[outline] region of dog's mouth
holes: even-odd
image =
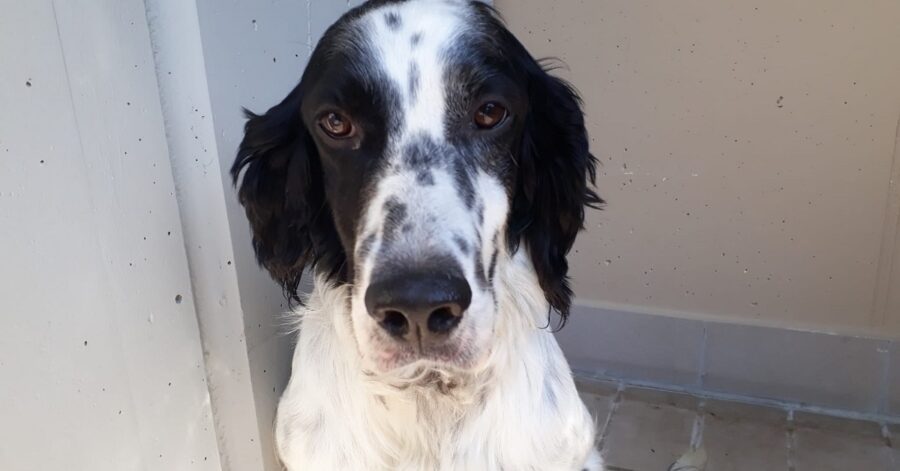
[[[454,395],[470,382],[474,376],[471,371],[453,366],[446,363],[423,359],[419,359],[411,362],[387,372],[381,372],[365,371],[366,376],[378,387],[387,388],[386,394],[392,391],[401,392],[413,389],[421,391],[436,392],[443,395]]]
[[[473,341],[466,336],[459,333],[440,342],[427,345],[397,339],[384,336],[379,331],[372,336],[371,344],[375,348],[371,358],[377,371],[390,374],[403,373],[399,370],[409,369],[413,365],[420,369],[429,366],[440,369],[467,370],[471,368],[477,360],[478,354]]]

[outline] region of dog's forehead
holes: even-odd
[[[427,135],[439,142],[444,140],[444,122],[447,94],[446,71],[452,56],[451,52],[460,46],[460,39],[471,27],[472,10],[468,2],[457,0],[418,0],[391,4],[370,11],[358,20],[365,33],[368,51],[374,59],[372,66],[377,67],[399,96],[399,110],[404,124],[402,130],[404,136]]]

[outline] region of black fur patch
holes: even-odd
[[[391,30],[395,31],[399,29],[402,25],[402,19],[396,12],[390,12],[385,15],[385,21],[387,25]]]
[[[462,237],[458,235],[454,235],[454,237],[453,238],[458,247],[464,254],[468,254],[470,249],[469,245],[466,240]]]
[[[482,249],[479,243],[479,247],[474,251],[474,267],[475,275],[478,281],[480,287],[484,288],[488,286],[488,280],[483,261],[483,256]]]
[[[384,205],[384,211],[383,240],[385,244],[389,244],[396,240],[398,234],[407,219],[407,206],[395,198],[389,198]]]
[[[409,68],[409,77],[408,90],[410,105],[414,105],[418,98],[421,77],[421,73],[418,64],[415,62],[411,62]]]
[[[431,171],[427,170],[422,170],[417,173],[417,182],[424,186],[431,186],[435,185],[434,177]]]
[[[475,202],[475,191],[471,173],[468,167],[461,158],[454,159],[452,172],[456,183],[459,194],[468,209],[472,209]]]
[[[404,163],[410,168],[414,170],[429,171],[432,167],[436,166],[439,152],[437,147],[431,139],[423,136],[424,137],[413,138],[404,150]]]
[[[490,280],[494,280],[496,270],[499,252],[496,248],[491,257],[491,261],[490,263],[488,276]]]
[[[410,44],[412,48],[416,48],[421,42],[423,35],[421,32],[420,32],[413,34],[410,38]]]

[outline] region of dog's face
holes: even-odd
[[[264,115],[251,115],[233,172],[235,180],[246,167],[240,193],[254,232],[254,247],[261,262],[293,297],[303,270],[310,265],[332,282],[350,284],[351,325],[366,366],[384,373],[422,360],[460,369],[471,368],[488,352],[497,310],[497,269],[520,247],[528,251],[538,279],[550,305],[565,315],[571,299],[565,257],[583,223],[584,207],[602,202],[587,186],[594,173],[579,102],[569,86],[549,76],[504,27],[489,8],[479,3],[449,0],[375,0],[347,14],[324,35],[295,91]]]

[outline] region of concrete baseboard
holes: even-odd
[[[685,319],[642,313],[592,307],[575,306],[569,323],[556,335],[577,375],[588,378],[617,380],[632,384],[686,392],[713,397],[809,409],[840,415],[862,417],[885,422],[900,422],[900,341]]]

